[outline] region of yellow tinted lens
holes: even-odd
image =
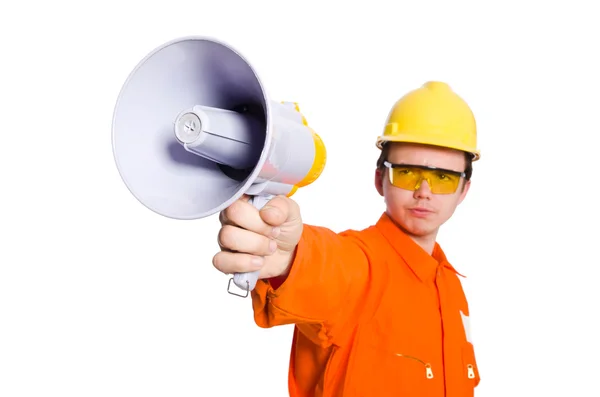
[[[392,168],[389,170],[390,174],[390,183],[395,186],[399,188],[410,190],[415,190],[417,185],[421,179],[421,170],[408,167],[399,167],[397,168]]]
[[[432,193],[437,194],[450,194],[455,192],[458,186],[460,180],[459,176],[435,170],[423,170],[418,168],[408,167],[399,167],[390,169],[390,182],[396,187],[409,190],[416,190],[424,179],[427,182]]]
[[[460,180],[459,176],[453,174],[449,174],[442,171],[424,171],[423,173],[426,177],[430,186],[432,193],[437,194],[450,194],[455,192],[458,186]]]

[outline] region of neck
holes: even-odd
[[[435,247],[436,239],[436,234],[421,236],[416,236],[409,233],[407,233],[410,238],[414,241],[425,251],[430,255],[433,255],[433,252]]]

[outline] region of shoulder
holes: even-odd
[[[376,243],[382,241],[383,236],[375,225],[372,225],[362,229],[348,229],[338,233],[342,237],[346,237],[362,241],[366,243]]]
[[[381,231],[374,225],[372,225],[362,229],[349,229],[338,233],[339,236],[355,244],[372,260],[376,258],[379,260],[386,257],[385,252],[391,248]]]

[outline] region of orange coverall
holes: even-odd
[[[322,227],[305,225],[295,259],[285,280],[260,280],[252,293],[254,316],[257,325],[264,328],[295,323],[289,370],[289,392],[292,397],[380,397],[392,396],[463,397],[473,396],[480,379],[473,346],[469,339],[468,326],[468,305],[458,275],[437,243],[432,257],[398,228],[384,212],[375,225],[359,231],[349,230],[339,234]]]

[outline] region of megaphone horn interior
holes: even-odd
[[[169,42],[154,50],[139,63],[127,79],[119,95],[113,118],[113,152],[120,175],[130,192],[145,206],[157,213],[175,219],[197,219],[216,213],[237,200],[252,183],[250,177],[269,138],[266,134],[266,118],[267,98],[256,73],[246,60],[230,47],[213,39],[203,38],[184,38]],[[229,163],[234,167],[244,166],[244,172],[238,172],[235,178],[227,177],[220,167]],[[243,110],[247,113],[243,117],[239,110]]]

